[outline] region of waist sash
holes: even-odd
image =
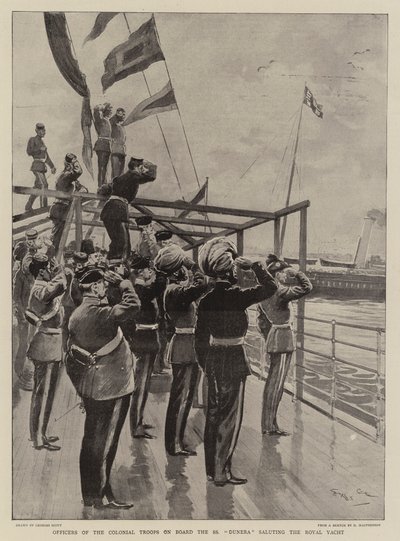
[[[175,334],[189,335],[194,334],[195,334],[195,329],[194,327],[190,327],[184,328],[186,327],[176,327],[175,330]]]
[[[157,330],[159,327],[158,323],[154,323],[156,324],[137,324],[136,326],[136,330]]]
[[[244,336],[240,337],[236,337],[218,338],[211,335],[210,338],[210,345],[213,346],[223,346],[227,347],[232,346],[244,345],[245,341],[245,337]]]

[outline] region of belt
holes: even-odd
[[[70,201],[65,199],[56,199],[54,202],[54,204],[59,204],[68,205],[66,206],[70,205]]]
[[[239,337],[219,338],[215,337],[211,335],[210,338],[210,345],[213,346],[226,346],[224,347],[242,345],[245,343],[245,337],[243,336]]]
[[[136,326],[136,330],[157,330],[159,327],[158,323],[154,323],[156,324],[137,324]]]
[[[272,324],[272,327],[270,328],[277,328],[275,329],[284,328],[291,328],[291,324],[290,323],[287,323],[283,324]]]
[[[175,330],[175,334],[190,335],[195,334],[195,328],[193,327],[186,327],[188,328],[182,327],[176,327]]]
[[[100,139],[112,141],[112,138],[110,137],[103,136],[99,136],[98,139]]]
[[[37,332],[45,334],[54,335],[58,335],[62,333],[62,329],[60,328],[54,328],[40,327]]]
[[[113,195],[111,195],[108,200],[108,201],[113,200],[119,200],[123,202],[128,205],[129,205],[129,203],[127,199],[119,196]]]
[[[45,158],[33,158],[33,161],[39,161],[45,163],[46,163],[47,157]]]
[[[82,354],[90,360],[90,365],[96,363],[97,357],[102,357],[108,355],[114,351],[119,345],[123,339],[123,335],[122,331],[119,327],[117,333],[112,340],[107,343],[94,353],[89,352],[83,348],[72,344],[70,348],[72,355],[74,350]]]

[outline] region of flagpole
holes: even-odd
[[[186,132],[183,121],[179,106],[177,99],[176,101],[178,114],[180,119],[181,124],[184,136],[188,150],[195,175],[197,184],[200,189],[200,185],[201,186],[191,150]],[[154,13],[153,14],[154,22],[154,26],[159,45],[162,50],[161,42],[156,23]],[[164,63],[169,80],[171,84],[172,88],[174,88],[171,77],[166,59],[164,57]]]
[[[158,125],[160,129],[163,139],[173,170],[180,190],[182,198],[185,202],[185,198],[183,194],[182,187],[179,180],[177,172],[172,159],[172,156],[169,149],[164,132],[159,119],[158,115],[155,115],[157,120]],[[151,92],[144,71],[142,71],[143,78],[150,98],[151,96]],[[123,14],[128,30],[129,34],[131,34],[131,30],[125,11]]]
[[[296,165],[296,158],[298,146],[300,129],[301,125],[303,107],[304,103],[304,90],[303,94],[300,111],[295,144],[291,169],[289,181],[288,194],[287,192],[286,205],[284,206],[288,207],[289,205],[294,176],[295,169]],[[280,254],[283,250],[283,245],[285,236],[287,221],[287,216],[284,216],[281,230],[280,243]]]

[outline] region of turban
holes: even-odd
[[[175,244],[171,244],[159,250],[158,254],[155,258],[154,263],[155,268],[160,271],[170,275],[177,271],[182,265],[186,257],[185,253],[180,246]]]
[[[217,237],[206,242],[201,248],[199,252],[199,266],[203,273],[210,277],[216,278],[218,276],[226,274],[232,267],[234,259],[237,257],[237,250],[232,241],[222,237]]]

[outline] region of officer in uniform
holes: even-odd
[[[111,147],[111,156],[112,178],[121,175],[124,171],[126,156],[126,148],[125,144],[126,140],[125,128],[122,123],[125,119],[126,113],[124,109],[120,107],[116,111],[115,115],[112,116],[110,120],[111,126],[111,136],[112,140]]]
[[[130,397],[134,387],[133,364],[133,356],[120,328],[121,324],[133,323],[140,306],[140,302],[130,281],[122,279],[115,273],[95,267],[85,267],[76,274],[83,293],[82,304],[72,313],[69,323],[69,346],[67,358],[67,372],[78,393],[82,398],[86,414],[83,438],[80,455],[80,471],[83,502],[85,506],[106,507],[114,509],[127,509],[131,504],[116,501],[110,483],[110,474],[117,450],[119,438],[129,407]],[[121,302],[113,306],[109,305],[106,296],[105,280],[119,283]]]
[[[112,107],[110,103],[105,103],[102,105],[97,105],[94,107],[93,114],[94,125],[98,138],[94,146],[94,151],[96,152],[98,159],[98,185],[99,187],[106,183],[107,169],[111,152],[111,144],[112,140],[110,119],[112,112]]]
[[[35,128],[36,136],[30,138],[27,145],[27,154],[33,158],[31,169],[35,176],[34,188],[41,189],[48,189],[48,184],[46,176],[47,169],[46,164],[50,167],[52,175],[56,173],[56,169],[48,154],[46,145],[43,140],[46,133],[45,126],[41,123],[37,123]],[[35,200],[37,196],[31,194],[25,207],[25,211],[31,211]],[[47,198],[45,195],[41,200],[41,206],[47,207]]]
[[[135,385],[130,412],[130,420],[131,434],[133,438],[144,438],[151,439],[154,437],[145,430],[150,427],[143,422],[144,411],[148,396],[152,371],[159,348],[158,329],[158,314],[157,298],[164,293],[166,285],[166,276],[150,268],[150,261],[142,257],[138,254],[134,254],[130,262],[130,266],[132,273],[131,278],[140,301],[141,307],[136,319],[136,324],[132,336],[131,347],[137,359],[135,374]]]
[[[29,271],[29,266],[40,245],[38,239],[38,232],[33,229],[25,231],[25,240],[18,242],[14,249],[13,255],[19,266],[13,278],[13,299],[15,314],[17,320],[18,330],[18,347],[15,358],[15,372],[20,378],[20,385],[26,390],[32,390],[33,386],[33,364],[26,358],[26,354],[29,342],[33,335],[33,328],[26,319],[25,312],[27,308],[32,287],[34,282],[34,278]]]
[[[136,248],[136,250],[142,257],[154,260],[160,248],[157,243],[156,238],[155,232],[152,224],[152,220],[151,216],[140,216],[135,219],[139,232],[139,239]]]
[[[204,440],[207,479],[214,480],[215,486],[223,486],[228,483],[233,484],[243,484],[248,480],[232,475],[231,463],[241,424],[246,377],[250,374],[244,348],[244,341],[248,326],[246,308],[271,296],[277,289],[274,279],[259,262],[252,263],[249,259],[237,256],[236,246],[226,238],[215,238],[206,242],[199,252],[199,264],[202,271],[208,276],[216,279],[214,288],[201,299],[199,304],[195,338],[196,350],[199,363],[205,372],[208,382],[208,402]],[[236,268],[253,271],[260,284],[252,288],[243,289],[235,285],[236,281]]]
[[[165,356],[169,338],[170,338],[170,334],[167,329],[165,319],[163,297],[159,297],[157,300],[159,308],[159,337],[160,347],[154,365],[154,374],[158,375],[162,375],[168,367],[166,364]],[[167,230],[160,230],[155,232],[155,239],[157,243],[157,250],[159,251],[164,247],[173,244],[172,240],[172,233]]]
[[[262,433],[269,435],[289,435],[286,431],[280,429],[277,423],[277,412],[283,393],[285,380],[289,370],[292,354],[295,348],[291,319],[291,302],[299,299],[311,292],[312,284],[304,273],[290,268],[288,264],[272,254],[267,259],[267,269],[275,278],[277,285],[277,290],[271,297],[261,302],[257,307],[257,319],[258,327],[266,342],[266,352],[270,361],[268,376],[264,387],[262,413]]]
[[[58,440],[57,436],[47,436],[47,428],[53,404],[58,378],[59,368],[62,357],[62,332],[63,308],[61,304],[61,297],[66,289],[66,277],[63,269],[54,259],[50,264],[47,256],[43,254],[35,254],[28,268],[35,280],[31,293],[28,307],[25,314],[29,322],[37,328],[28,349],[27,355],[34,363],[34,387],[31,400],[30,421],[30,435],[35,449],[46,449],[55,452],[61,448],[53,443]]]
[[[78,191],[83,187],[78,180],[82,173],[82,169],[75,154],[69,153],[65,155],[64,169],[56,182],[56,190],[60,191],[67,194],[72,194],[74,190]],[[51,236],[52,242],[56,251],[57,252],[64,228],[67,215],[71,205],[71,201],[67,199],[56,199],[50,209],[49,216],[53,222],[53,226]]]
[[[164,294],[165,315],[169,325],[173,328],[174,333],[171,339],[168,350],[168,359],[172,367],[172,381],[165,425],[165,446],[167,453],[173,456],[185,456],[196,455],[195,451],[187,448],[184,442],[184,437],[187,419],[191,408],[198,374],[198,365],[195,352],[194,341],[194,335],[197,309],[196,302],[206,291],[207,285],[205,277],[194,262],[188,258],[179,246],[173,245],[161,249],[156,258],[155,267],[169,275],[168,284]],[[172,252],[180,253],[180,259],[175,266],[171,267],[170,262],[171,256],[177,259]],[[190,283],[187,269],[194,273],[193,282]]]
[[[128,171],[113,179],[111,188],[112,194],[106,202],[102,210],[100,217],[103,222],[111,242],[109,248],[108,259],[122,259],[127,260],[131,252],[131,248],[129,230],[129,204],[135,199],[140,185],[145,183],[154,181],[156,177],[156,166],[137,158],[131,158],[128,167]]]

